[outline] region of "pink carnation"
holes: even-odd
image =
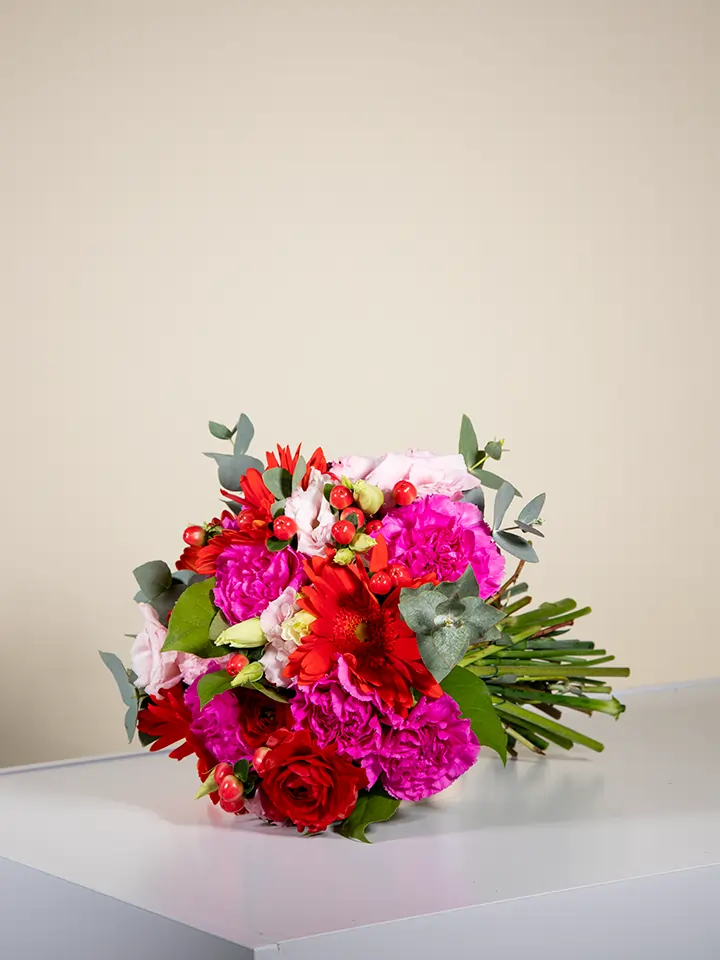
[[[362,479],[378,487],[388,495],[399,480],[408,480],[416,487],[419,497],[440,494],[459,500],[465,491],[481,486],[479,481],[469,473],[463,458],[460,454],[438,456],[426,451],[410,451],[405,454],[389,453],[379,458],[348,457],[332,465],[332,472],[339,477],[344,475],[353,480]]]
[[[167,636],[167,629],[159,620],[155,610],[149,603],[139,603],[144,622],[143,629],[136,637],[131,649],[130,664],[137,677],[135,685],[154,697],[162,699],[161,691],[177,684],[181,679],[181,660],[184,655],[175,651],[163,652],[162,648]]]
[[[480,747],[469,720],[462,718],[457,703],[447,694],[434,700],[422,697],[405,720],[400,719],[395,727],[387,731],[379,754],[367,758],[364,765],[369,776],[381,776],[381,781],[388,793],[400,800],[417,801],[431,796],[445,789],[476,762]]]
[[[201,740],[206,749],[212,754],[217,761],[233,764],[240,760],[251,758],[252,752],[243,739],[240,723],[240,707],[234,692],[228,691],[217,695],[204,706],[201,706],[197,689],[200,677],[197,678],[185,692],[185,702],[192,715],[191,729]],[[212,664],[206,672],[213,672],[218,668],[213,662],[205,661]]]
[[[399,561],[407,565],[415,578],[434,572],[441,581],[456,581],[465,571],[470,563],[479,585],[479,594],[483,599],[491,596],[501,585],[504,568],[504,559],[493,541],[490,530],[477,507],[470,503],[454,501],[445,496],[433,495],[413,502],[408,506],[391,510],[383,521],[382,532],[387,543],[390,561]]]
[[[299,554],[289,547],[276,552],[269,551],[264,543],[235,544],[229,546],[220,556],[217,563],[216,582],[214,593],[215,602],[229,623],[234,624],[257,616],[288,587],[298,588],[304,578]]]

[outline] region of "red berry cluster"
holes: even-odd
[[[220,807],[227,812],[239,814],[243,812],[245,807],[244,788],[242,782],[235,776],[233,768],[229,763],[218,763],[214,770],[213,775],[218,788]]]

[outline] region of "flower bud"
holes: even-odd
[[[349,547],[345,547],[336,551],[335,555],[333,559],[335,564],[342,565],[346,565],[352,562],[355,556],[354,550]]]
[[[366,552],[376,545],[377,541],[372,537],[364,533],[358,533],[351,543],[352,550],[358,553],[364,553]],[[338,562],[336,555],[335,561]]]
[[[260,680],[264,675],[264,670],[261,662],[252,662],[243,668],[231,682],[232,687],[254,683]]]
[[[356,501],[364,512],[369,515],[375,514],[383,506],[385,498],[382,490],[376,486],[363,480],[358,480],[355,484],[355,497]]]
[[[220,634],[214,642],[218,645],[227,645],[236,648],[249,648],[262,646],[267,642],[261,627],[259,617],[255,617],[229,627]]]

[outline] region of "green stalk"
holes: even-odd
[[[585,712],[593,712],[604,713],[617,718],[626,708],[616,699],[595,699],[580,696],[548,693],[527,688],[521,689],[488,685],[488,689],[495,695],[516,702],[538,702],[549,703]]]
[[[564,666],[560,665],[545,664],[507,663],[503,662],[495,666],[491,665],[471,665],[467,668],[479,678],[492,678],[498,676],[517,676],[523,678],[556,680],[591,677],[629,677],[629,668],[621,667],[589,667],[573,664]]]
[[[510,723],[517,721],[548,734],[555,734],[587,747],[597,752],[601,752],[604,748],[603,744],[543,715],[537,714],[516,705],[505,702],[495,702],[495,698],[493,698],[496,711],[501,718]]]
[[[502,609],[508,618],[518,610],[532,603],[532,597],[527,596]]]
[[[506,724],[506,729],[507,733],[521,743],[527,748],[533,752],[542,755],[549,745],[549,742],[541,738],[529,731],[520,732],[517,728]]]
[[[593,650],[591,651],[581,647],[571,647],[558,650],[515,650],[508,648],[497,654],[499,659],[508,656],[512,656],[516,659],[527,659],[552,660],[575,656],[582,657],[590,654],[602,657],[607,652],[604,650]]]

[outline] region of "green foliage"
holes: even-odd
[[[235,428],[229,433],[235,437],[233,454],[221,454],[208,452],[204,455],[215,460],[218,467],[219,480],[222,487],[231,491],[236,491],[240,489],[240,479],[251,467],[263,472],[264,464],[255,458],[245,455],[254,434],[253,424],[245,414],[241,414]],[[223,427],[222,423],[215,426]]]
[[[307,465],[303,456],[299,456],[295,469],[292,476],[292,489],[293,491],[299,487],[304,477],[306,471]]]
[[[204,675],[199,679],[197,689],[198,694],[201,706],[204,706],[217,695],[231,689],[232,679],[226,670],[218,670]]]
[[[533,547],[528,541],[514,533],[506,531],[495,530],[493,533],[493,538],[498,545],[506,552],[517,558],[526,562],[538,562],[539,559],[536,552]]]
[[[128,743],[132,742],[136,727],[139,704],[139,692],[130,679],[130,674],[121,661],[114,653],[98,651],[103,662],[113,675],[123,701],[127,708],[125,719],[125,728],[128,739]]]
[[[263,474],[263,480],[267,488],[275,496],[277,500],[281,500],[291,496],[293,488],[293,477],[288,471],[281,467],[272,467],[265,470]]]
[[[518,517],[519,521],[526,524],[531,524],[538,520],[545,502],[546,494],[542,493],[529,501],[521,511]]]
[[[231,440],[235,432],[235,429],[231,429],[221,423],[213,421],[209,421],[208,424],[209,430],[213,437],[222,440]]]
[[[476,487],[466,492],[462,498],[464,502],[473,503],[480,511],[484,513],[485,507],[485,496],[482,487]]]
[[[462,416],[458,450],[463,457],[469,470],[476,465],[478,457],[478,444],[476,432],[470,419],[464,413]]]
[[[472,728],[482,746],[488,747],[497,752],[505,765],[507,758],[507,737],[501,721],[492,703],[491,696],[482,680],[463,667],[456,666],[441,683],[443,690],[453,698],[459,705],[462,715],[471,721]]]
[[[178,600],[172,612],[168,626],[168,632],[162,651],[180,651],[194,654],[205,658],[218,656],[218,649],[210,639],[210,629],[217,612],[211,596],[215,583],[214,578],[208,578],[187,588]]]
[[[426,666],[437,681],[443,680],[466,653],[468,646],[481,640],[503,617],[503,612],[479,599],[477,582],[470,565],[465,574],[456,583],[443,583],[437,586],[426,584],[417,589],[403,588],[400,597],[400,609],[403,617],[416,634],[421,655]]]
[[[494,508],[493,531],[499,530],[501,526],[508,508],[515,495],[514,487],[509,482],[504,482],[497,492],[494,504]]]
[[[151,603],[171,588],[173,578],[169,567],[163,560],[153,560],[134,568],[133,573],[140,589],[147,601]]]
[[[218,786],[215,780],[214,769],[213,769],[205,780],[201,785],[196,794],[194,799],[199,799],[212,793],[218,789]]]
[[[366,830],[370,824],[387,821],[393,817],[400,805],[400,801],[391,797],[380,787],[376,786],[370,791],[361,791],[358,796],[358,800],[354,809],[350,816],[338,826],[338,832],[345,837],[365,843],[370,843],[366,835]]]

